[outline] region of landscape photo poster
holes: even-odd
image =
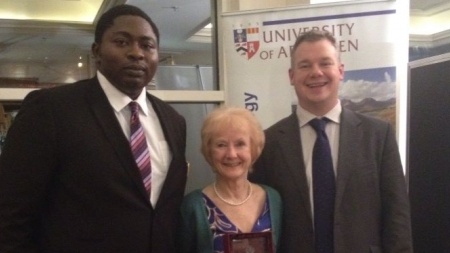
[[[383,68],[367,69],[348,71],[345,72],[345,77],[341,84],[339,94],[340,99],[343,106],[349,109],[376,117],[389,122],[394,126],[396,125],[396,67],[385,67]]]
[[[297,103],[295,93],[289,81],[288,70],[290,66],[290,49],[299,35],[310,30],[325,30],[331,32],[336,38],[345,71],[339,94],[343,105],[353,110],[372,115],[391,122],[395,129],[398,71],[399,34],[408,32],[407,29],[400,29],[396,7],[397,1],[367,1],[355,2],[350,3],[321,4],[282,9],[247,12],[227,13],[221,15],[221,40],[223,44],[222,56],[224,64],[224,76],[226,76],[227,103],[230,105],[244,107],[255,113],[265,129],[290,113]]]

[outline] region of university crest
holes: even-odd
[[[254,28],[235,29],[233,30],[234,38],[235,50],[241,55],[247,58],[247,59],[251,59],[257,52],[259,48],[260,44],[259,37],[259,28],[257,27],[252,27]]]

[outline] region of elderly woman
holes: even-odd
[[[187,253],[215,253],[224,252],[224,234],[249,233],[271,231],[275,250],[280,235],[281,215],[281,200],[279,194],[273,189],[267,186],[254,184],[247,179],[248,174],[252,169],[252,165],[259,156],[263,148],[265,140],[264,134],[259,123],[252,113],[245,109],[239,108],[219,108],[209,114],[205,120],[201,131],[202,145],[201,151],[207,161],[211,166],[215,175],[215,181],[204,188],[193,191],[185,197],[181,210],[183,222],[180,231],[180,252]]]

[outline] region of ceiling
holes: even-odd
[[[444,3],[447,1],[437,0],[410,0],[410,3],[411,9],[416,9],[424,11],[431,8]]]
[[[108,0],[100,1],[100,10],[96,10],[89,18],[87,12],[92,6],[85,6],[85,2],[91,5],[96,1],[90,0],[1,0],[0,11],[0,78],[38,78],[41,83],[53,83],[70,82],[90,75],[90,50],[93,40],[94,23],[98,17],[97,12],[102,13],[107,9],[116,5],[125,3],[138,6],[145,11],[155,22],[160,30],[161,38],[161,50],[160,59],[163,61],[173,54],[181,55],[187,53],[197,52],[202,53],[211,52],[210,38],[206,39],[202,37],[190,37],[210,22],[210,0]],[[36,12],[50,9],[50,5],[58,13],[69,10],[66,15],[62,13],[59,17],[67,17],[73,19],[70,21],[59,21],[58,17],[51,20],[42,21],[48,13],[37,16]],[[35,20],[14,20],[19,12],[23,12],[18,18],[30,16]],[[14,8],[21,11],[8,11],[8,8]],[[77,67],[79,62],[83,63],[83,67]],[[9,13],[16,12],[14,17]],[[48,3],[43,8],[42,3]],[[78,16],[72,13],[81,13]],[[6,20],[1,18],[6,16]]]
[[[135,5],[146,11],[159,27],[161,35],[161,57],[163,61],[176,54],[180,59],[185,54],[211,54],[210,38],[203,36],[191,37],[198,31],[210,22],[210,0],[107,0],[103,1],[95,0],[1,0],[0,13],[0,77],[15,78],[38,78],[41,82],[54,83],[67,82],[75,80],[89,72],[89,66],[90,49],[93,39],[93,23],[98,18],[96,2],[100,7],[100,13],[112,6],[124,3]],[[417,40],[430,42],[440,36],[449,37],[450,23],[450,3],[446,0],[410,0],[411,16],[411,36]],[[55,9],[58,13],[69,10],[67,15],[71,15],[72,22],[60,21],[61,15],[48,22],[47,11],[56,6],[63,6]],[[19,12],[18,10],[26,12],[21,17],[11,16],[12,12]],[[36,16],[38,10],[44,11],[43,16]],[[89,16],[87,10],[94,9],[94,14]],[[30,16],[33,20],[22,20],[26,15]],[[84,63],[83,67],[74,67],[79,62]],[[76,6],[84,5],[83,7],[77,11]],[[7,12],[7,8],[13,8],[13,11]],[[428,26],[421,27],[424,23]],[[29,67],[38,65],[40,67]]]
[[[422,41],[440,43],[440,42],[449,43],[450,33],[450,2],[446,0],[411,0],[410,5],[410,39],[414,42],[418,42]]]

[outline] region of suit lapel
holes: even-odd
[[[173,133],[173,131],[175,131],[170,123],[171,122],[173,122],[165,111],[164,109],[158,101],[150,94],[146,96],[151,103],[157,115],[161,125],[164,136],[172,152],[174,153],[178,150],[173,150],[178,147],[175,144],[174,135],[169,133]]]
[[[309,192],[306,175],[306,171],[304,163],[303,153],[301,145],[300,129],[298,119],[296,115],[292,114],[288,119],[282,126],[279,131],[279,146],[286,162],[288,166],[287,170],[289,171],[290,178],[293,178],[292,182],[299,182],[295,185],[297,194],[301,196],[308,212],[310,218],[312,218],[310,201]]]
[[[348,179],[352,175],[354,170],[356,169],[354,165],[355,156],[358,152],[359,147],[358,147],[357,143],[360,143],[362,132],[360,128],[360,121],[353,112],[343,108],[341,116],[340,134],[339,141],[339,150],[337,170],[336,191],[336,207],[340,206]]]
[[[165,139],[169,146],[172,153],[172,160],[170,163],[167,174],[166,179],[163,184],[158,200],[154,208],[156,208],[164,203],[164,201],[169,200],[173,190],[176,190],[176,187],[173,187],[174,182],[169,182],[177,177],[172,176],[176,171],[176,169],[181,169],[173,166],[173,162],[181,152],[178,148],[176,137],[179,135],[174,134],[176,130],[172,124],[176,121],[170,117],[170,115],[160,101],[152,95],[148,93],[147,98],[151,102],[154,109],[158,117],[160,124],[162,128]]]
[[[125,136],[119,123],[118,122],[113,110],[106,96],[101,88],[97,78],[93,78],[91,86],[87,93],[87,101],[92,109],[95,118],[98,124],[100,125],[104,132],[106,137],[111,144],[120,162],[132,179],[140,193],[148,203],[150,206],[150,201],[148,195],[142,182],[142,179],[138,168],[135,162],[130,148],[128,139]]]

